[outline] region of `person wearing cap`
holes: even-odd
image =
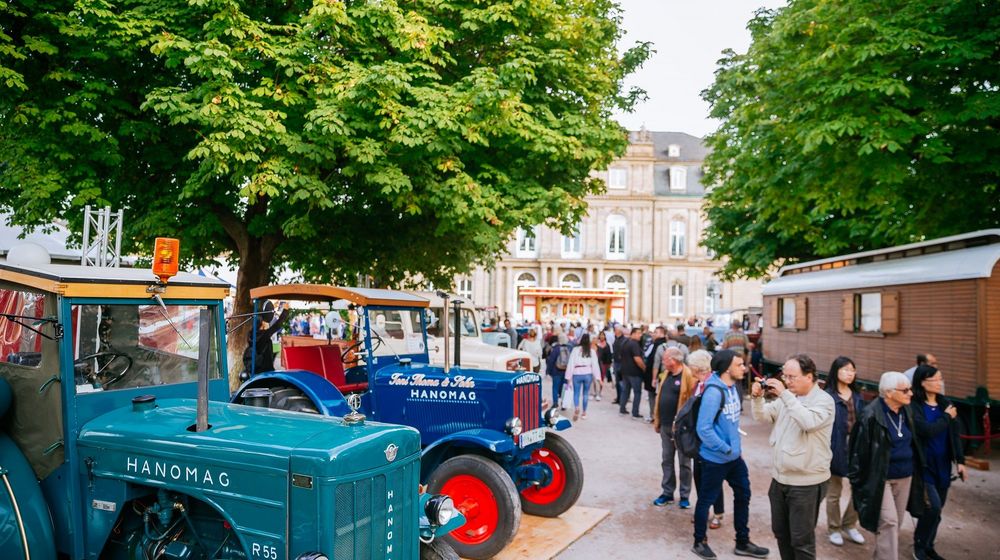
[[[831,474],[830,467],[832,456],[831,442],[835,411],[834,399],[819,387],[815,362],[805,354],[799,354],[788,359],[782,368],[784,382],[774,377],[753,385],[751,403],[753,416],[756,420],[775,424],[768,440],[772,448],[771,483],[768,494],[771,508],[772,527],[782,560],[812,560],[816,558],[816,545],[815,532],[821,502],[825,496]],[[776,398],[768,402],[764,401],[765,389]]]
[[[710,363],[714,372],[709,379],[702,394],[696,427],[701,444],[697,460],[701,462],[701,486],[695,510],[695,526],[693,551],[698,557],[708,560],[718,558],[707,543],[708,512],[717,499],[725,480],[734,492],[734,526],[736,533],[736,546],[733,554],[765,559],[770,551],[751,542],[749,532],[749,507],[751,491],[748,469],[741,455],[741,438],[739,423],[742,410],[742,401],[736,386],[744,377],[746,372],[742,355],[730,350],[722,350],[717,353]]]

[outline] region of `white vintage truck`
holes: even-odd
[[[460,322],[462,330],[460,357],[462,367],[471,368],[514,371],[519,368],[531,370],[531,358],[529,354],[519,350],[486,344],[482,337],[480,317],[471,301],[464,301],[461,305],[461,317]],[[441,336],[440,320],[443,316],[443,300],[435,292],[425,291],[417,291],[412,293],[429,300],[431,314],[436,320],[428,329],[428,347],[431,365],[444,365],[444,346]],[[454,305],[449,310],[449,330],[453,337],[454,321]],[[451,363],[455,363],[454,356],[454,348],[452,344],[451,353]],[[452,294],[450,301],[461,298]]]

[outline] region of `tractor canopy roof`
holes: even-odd
[[[54,264],[17,264],[0,261],[0,280],[22,285],[68,297],[95,297],[148,298],[147,286],[158,283],[157,277],[147,268],[123,268]],[[224,281],[214,277],[181,272],[168,281],[163,298],[208,299],[222,299],[229,295],[230,285]]]
[[[422,297],[397,290],[365,288],[350,288],[316,284],[285,284],[265,286],[251,289],[250,294],[252,299],[273,299],[319,301],[330,301],[345,300],[360,306],[376,306],[418,308],[429,308],[429,301]]]

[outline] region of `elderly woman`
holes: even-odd
[[[712,375],[711,366],[712,355],[704,350],[698,350],[690,353],[687,359],[687,363],[693,378],[693,387],[688,388],[687,384],[683,385],[678,404],[678,410],[683,407],[685,402],[693,396],[701,394],[708,379]],[[724,513],[724,492],[720,491],[719,496],[712,507],[713,515],[709,523],[709,529],[717,529],[721,526]],[[699,492],[701,476],[700,462],[697,457],[693,459],[693,474],[695,489]]]
[[[913,400],[912,411],[917,434],[924,442],[924,454],[926,461],[923,477],[929,502],[924,514],[918,520],[914,534],[914,558],[918,560],[938,560],[942,558],[935,550],[934,546],[943,506],[946,500],[951,480],[951,464],[955,463],[958,476],[965,481],[964,455],[959,437],[959,427],[956,419],[957,411],[954,405],[942,395],[943,381],[942,372],[935,367],[928,365],[917,366],[913,376]]]
[[[923,444],[916,430],[910,406],[912,391],[909,380],[901,372],[886,372],[881,377],[879,385],[879,397],[864,409],[857,420],[850,436],[850,453],[848,473],[852,488],[852,499],[862,527],[876,534],[876,544],[873,557],[877,560],[899,560],[899,530],[906,510],[918,518],[924,513]]]

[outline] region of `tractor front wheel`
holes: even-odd
[[[509,475],[496,463],[482,457],[473,455],[459,455],[444,462],[432,472],[428,481],[428,492],[434,494],[444,494],[451,497],[456,507],[466,518],[466,523],[442,538],[451,545],[460,556],[475,560],[483,560],[494,557],[509,544],[519,529],[521,514],[521,506],[516,489]]]
[[[531,453],[531,458],[523,464],[544,464],[551,470],[552,476],[550,481],[544,485],[531,486],[523,490],[520,495],[522,508],[525,513],[545,517],[557,517],[575,504],[582,492],[584,476],[582,462],[578,454],[565,438],[550,431],[546,435],[543,445]]]

